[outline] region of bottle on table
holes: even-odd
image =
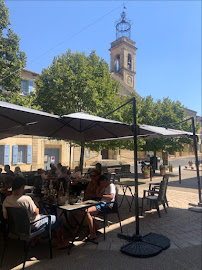
[[[80,196],[80,201],[83,202],[84,198],[84,190],[82,190]]]

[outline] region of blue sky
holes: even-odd
[[[167,97],[174,101],[178,100],[187,108],[197,111],[197,115],[202,115],[201,102],[201,1],[126,1],[126,12],[127,16],[132,22],[131,38],[136,42],[137,51],[136,58],[136,91],[142,96],[152,95],[155,101],[160,98]],[[105,59],[110,65],[110,43],[116,39],[115,26],[115,22],[118,20],[123,9],[122,1],[12,1],[7,0],[6,5],[9,9],[10,14],[11,28],[17,33],[21,40],[20,45],[21,50],[25,52],[27,56],[27,66],[26,68],[40,73],[43,68],[47,68],[51,64],[53,57],[61,54],[71,48],[72,52],[76,51],[89,53],[95,48],[97,55]]]

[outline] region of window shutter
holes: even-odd
[[[9,165],[10,161],[10,145],[5,145],[4,148],[4,165]]]
[[[34,89],[33,88],[34,84],[33,81],[29,81],[29,94],[33,92]]]
[[[32,145],[27,145],[27,163],[30,164],[32,163]]]
[[[17,164],[18,160],[18,145],[13,145],[12,148],[12,164],[15,164],[13,165]]]

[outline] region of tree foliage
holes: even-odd
[[[26,62],[26,57],[24,52],[20,51],[19,44],[20,39],[9,27],[10,23],[9,18],[9,13],[8,8],[5,7],[5,1],[0,0],[0,87],[0,94],[2,94],[2,91],[6,91],[17,92],[21,90],[21,69],[25,66]]]
[[[144,98],[136,98],[137,110],[137,124],[144,124],[163,127],[168,127],[176,129],[188,131],[192,131],[191,122],[185,122],[179,125],[175,126],[176,123],[183,121],[186,117],[184,110],[184,108],[179,101],[172,101],[167,97],[162,100],[158,99],[155,103],[151,95]],[[190,139],[184,137],[178,138],[165,138],[155,139],[139,140],[138,144],[139,150],[150,151],[164,151],[168,152],[181,151],[184,149],[185,143],[190,143]],[[122,121],[132,125],[133,123],[132,104],[128,104],[127,106],[122,108],[121,119]],[[124,142],[124,147],[131,150],[133,149],[133,143],[131,139],[130,142]],[[122,103],[126,102],[126,98],[124,101],[122,97]]]
[[[115,100],[118,90],[118,84],[111,79],[108,65],[104,60],[99,58],[93,50],[88,57],[83,53],[71,53],[71,50],[69,50],[60,56],[55,57],[50,67],[43,69],[42,74],[41,74],[37,83],[37,102],[45,111],[54,113],[60,115],[68,114],[73,112],[84,111],[91,114],[101,116],[113,109],[116,103]]]

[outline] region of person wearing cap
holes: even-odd
[[[30,222],[36,221],[44,215],[40,215],[39,213],[39,209],[35,204],[31,197],[29,196],[23,195],[24,191],[25,181],[25,179],[21,177],[16,177],[12,184],[12,193],[11,195],[6,197],[3,203],[3,215],[6,220],[8,218],[6,208],[9,207],[23,207],[27,209],[30,218]],[[61,219],[56,221],[56,216],[52,215],[51,216],[51,225],[53,225],[56,230],[56,234],[58,239],[58,247],[59,249],[63,249],[69,247],[69,242],[64,240],[63,237],[63,227]],[[38,222],[34,223],[33,229],[41,227],[44,224],[48,224],[48,216],[47,218],[38,221]]]

